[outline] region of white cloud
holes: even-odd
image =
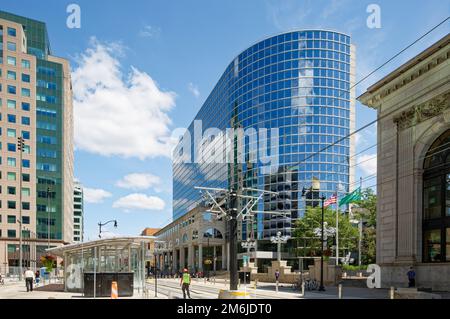
[[[132,67],[129,74],[122,73],[120,62],[114,54],[124,48],[119,44],[102,44],[94,38],[91,42],[91,46],[76,61],[78,65],[72,74],[74,97],[75,136],[76,148],[105,156],[119,155],[126,158],[135,157],[142,159],[164,156],[170,157],[172,145],[169,127],[172,123],[167,113],[175,106],[175,93],[160,90],[156,82],[146,73]]]
[[[377,173],[377,154],[363,154],[365,155],[358,156],[356,162],[357,167],[361,169],[366,176],[369,176]]]
[[[145,25],[141,31],[139,32],[139,36],[142,37],[154,38],[158,38],[160,36],[161,32],[161,29],[162,28],[149,25]]]
[[[194,84],[192,82],[188,84],[188,89],[197,99],[200,95],[200,92],[198,86]]]
[[[113,208],[120,208],[125,210],[125,213],[135,209],[140,210],[157,210],[159,211],[165,209],[165,202],[161,198],[153,196],[148,196],[144,194],[134,193],[136,194],[131,194],[126,196],[119,199],[113,203]]]
[[[146,174],[134,173],[125,176],[120,180],[115,185],[122,188],[138,190],[143,190],[147,189],[151,187],[158,187],[161,183],[161,179],[157,176],[150,174]]]
[[[102,189],[84,188],[83,191],[84,200],[88,203],[101,203],[107,198],[111,197],[113,195],[112,194]]]

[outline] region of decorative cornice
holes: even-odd
[[[398,116],[394,117],[394,123],[396,123],[399,130],[403,130],[410,127],[418,124],[426,120],[441,114],[444,113],[445,110],[450,109],[450,93],[447,93],[436,97],[426,102],[419,105],[414,106],[407,110],[403,112]]]

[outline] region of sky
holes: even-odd
[[[98,223],[114,219],[119,222],[116,230],[110,224],[104,228],[111,235],[139,235],[145,227],[162,227],[172,220],[172,168],[170,154],[174,129],[188,126],[227,66],[239,53],[253,44],[269,36],[295,29],[317,28],[335,30],[349,34],[356,47],[357,80],[361,79],[409,44],[450,15],[448,1],[376,0],[253,0],[239,1],[183,0],[161,1],[139,0],[128,1],[86,0],[73,1],[55,0],[20,0],[10,1],[0,0],[0,9],[46,22],[53,54],[68,59],[71,63],[74,94],[75,136],[75,175],[85,188],[85,240],[94,239],[98,236]],[[450,32],[449,21],[356,87],[357,96],[365,92],[366,88]],[[369,177],[376,173],[376,147],[357,155],[356,177]],[[357,135],[356,153],[376,144],[376,127],[372,126]],[[361,127],[375,119],[377,112],[357,103],[356,110],[356,126]],[[80,7],[80,28],[69,28],[67,8],[72,3]],[[379,25],[368,24],[367,20],[373,13],[371,4],[379,7]],[[368,179],[363,187],[374,186],[376,179]]]

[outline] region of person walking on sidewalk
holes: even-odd
[[[408,287],[410,288],[414,288],[416,285],[415,281],[416,275],[415,271],[414,271],[413,267],[410,267],[410,269],[407,274],[409,283],[408,282]]]
[[[190,300],[191,298],[189,289],[191,281],[191,276],[188,271],[187,269],[184,269],[181,278],[180,286],[181,284],[183,294],[183,298],[186,299],[186,292]]]
[[[33,272],[28,267],[24,275],[25,277],[27,292],[31,291],[32,293],[33,289],[33,282],[35,278],[35,276]]]

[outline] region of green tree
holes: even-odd
[[[304,216],[296,221],[295,228],[293,234],[295,239],[297,239],[297,247],[296,252],[298,256],[320,256],[321,252],[320,239],[315,232],[315,230],[321,227],[321,208],[308,208]],[[340,255],[342,258],[343,250],[352,251],[357,247],[358,229],[351,224],[349,218],[345,214],[339,213],[339,245]],[[324,212],[324,221],[328,227],[336,228],[336,211],[329,208],[326,208]],[[327,237],[327,247],[330,247],[335,244],[335,235]],[[331,252],[328,248],[324,255],[331,255]]]
[[[365,264],[371,264],[376,262],[376,209],[377,197],[374,192],[371,188],[366,188],[362,193],[362,199],[354,203],[357,208],[359,208],[355,216],[358,220],[362,218],[363,222],[363,230],[361,255],[362,263]]]

